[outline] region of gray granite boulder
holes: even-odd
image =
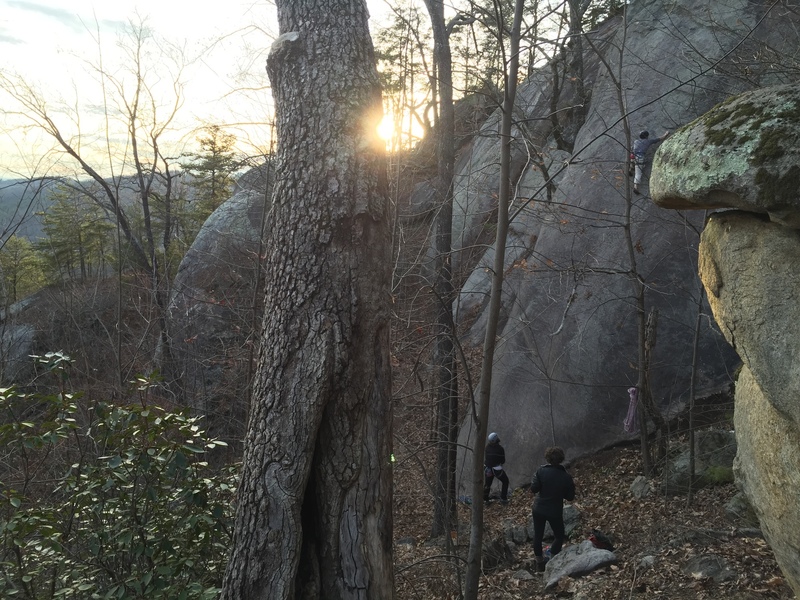
[[[0,383],[7,385],[25,382],[27,378],[33,374],[33,360],[30,356],[35,353],[37,334],[36,328],[31,324],[18,321],[19,315],[39,302],[44,293],[38,293],[17,302],[4,309],[0,309]]]
[[[618,557],[611,551],[596,548],[591,541],[585,540],[579,544],[567,546],[560,553],[549,560],[546,566],[544,576],[546,589],[554,588],[560,579],[567,576],[575,577],[589,573],[597,569],[616,563]]]
[[[753,91],[727,99],[687,126],[679,130],[663,143],[656,153],[660,168],[653,171],[650,185],[653,198],[658,205],[673,209],[730,207],[768,215],[771,221],[796,229],[800,228],[800,84],[789,84]]]
[[[565,532],[565,539],[569,539],[572,533],[581,526],[582,521],[580,512],[576,506],[571,504],[565,504],[563,511],[564,526]],[[528,539],[532,541],[534,538],[534,528],[532,516],[528,516],[526,529],[527,528]],[[543,540],[551,540],[555,537],[549,522],[547,522],[543,536]]]
[[[693,489],[708,486],[734,482],[733,465],[737,447],[735,432],[716,429],[696,431],[695,436],[695,464],[694,471],[695,479],[692,483]],[[690,454],[688,444],[678,450],[676,454],[668,460],[665,469],[662,485],[664,493],[675,495],[688,493],[690,486]]]
[[[693,577],[699,579],[711,578],[717,583],[722,583],[736,578],[737,574],[729,566],[727,561],[721,556],[714,554],[705,554],[703,555],[691,557],[684,566],[684,572]]]
[[[514,561],[514,555],[511,547],[508,542],[503,536],[499,536],[484,543],[481,555],[482,565],[482,572],[489,573],[499,569],[510,567]]]
[[[0,382],[6,385],[23,382],[33,371],[33,360],[30,355],[34,353],[34,346],[36,338],[36,329],[30,324],[19,324],[0,322]]]
[[[747,528],[758,528],[759,524],[758,519],[752,506],[743,493],[739,492],[732,497],[725,505],[725,513],[729,520],[735,524]]]
[[[242,437],[247,405],[247,391],[255,360],[254,350],[262,313],[263,287],[258,284],[262,251],[260,247],[261,231],[265,208],[265,192],[244,190],[239,192],[219,207],[206,221],[180,265],[173,286],[173,291],[168,311],[168,329],[172,339],[172,360],[173,376],[181,381],[185,403],[221,423],[224,434],[233,438]]]

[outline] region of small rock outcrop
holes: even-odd
[[[664,493],[674,495],[687,493],[690,489],[733,482],[733,465],[736,452],[736,441],[735,432],[713,429],[697,431],[695,435],[694,463],[694,481],[691,476],[689,444],[682,448],[666,463],[663,484]]]
[[[7,324],[3,323],[0,329],[0,381],[5,385],[21,381],[31,373],[31,360],[30,356],[33,352],[36,330],[28,324]]]
[[[700,579],[711,578],[717,583],[721,583],[735,578],[737,574],[729,568],[726,560],[721,556],[714,554],[705,554],[700,556],[696,556],[689,559],[684,567],[684,572],[695,578]]]
[[[563,515],[565,535],[568,540],[571,534],[581,526],[581,514],[576,506],[567,504],[563,509]],[[528,539],[532,541],[534,538],[534,526],[532,516],[529,516],[527,523]],[[554,533],[549,522],[548,522],[545,527],[543,540],[551,540],[554,538]]]
[[[758,518],[746,496],[740,491],[728,501],[725,506],[725,511],[728,518],[734,524],[743,526],[747,528],[759,528]]]
[[[494,571],[501,568],[506,568],[513,564],[514,560],[513,552],[507,541],[502,536],[492,539],[484,544],[481,556],[482,558],[482,570],[487,573]]]
[[[545,589],[551,589],[555,587],[560,579],[567,576],[575,577],[586,574],[600,568],[616,563],[617,557],[612,551],[596,548],[591,541],[586,540],[578,544],[569,546],[550,560],[547,564],[545,572]]]
[[[737,482],[753,507],[777,561],[795,592],[800,592],[800,440],[800,278],[796,266],[800,260],[800,160],[800,85],[784,85],[729,99],[667,140],[657,152],[651,182],[654,202],[668,208],[736,208],[711,214],[703,231],[699,251],[699,271],[715,318],[725,336],[744,362],[736,383],[734,419],[738,450],[733,466]]]

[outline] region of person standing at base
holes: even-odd
[[[532,507],[532,516],[534,528],[534,538],[533,545],[537,570],[544,571],[546,560],[543,555],[542,542],[546,525],[549,521],[554,534],[554,540],[551,546],[551,557],[560,552],[565,538],[565,529],[563,517],[563,500],[573,501],[575,496],[575,487],[573,479],[562,464],[565,457],[564,451],[558,445],[547,449],[545,453],[546,464],[539,467],[533,477],[531,487],[531,492],[537,494]]]
[[[488,503],[491,487],[495,478],[499,480],[502,484],[501,493],[501,503],[506,504],[508,500],[509,479],[503,468],[505,461],[505,453],[504,449],[500,443],[500,439],[497,433],[493,432],[489,434],[485,450],[484,469],[484,501]]]
[[[661,142],[669,136],[670,132],[665,132],[661,137],[651,139],[647,130],[640,132],[639,137],[633,143],[632,153],[635,164],[633,193],[640,194],[639,187],[642,181],[647,162],[646,161],[646,156],[650,147]]]

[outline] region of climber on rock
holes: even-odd
[[[646,155],[651,146],[653,146],[661,142],[669,136],[670,132],[666,131],[660,138],[650,138],[649,131],[645,130],[639,133],[639,138],[633,142],[631,157],[635,165],[633,192],[637,194],[641,193],[639,187],[642,182],[643,176],[646,166]]]

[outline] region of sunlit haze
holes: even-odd
[[[74,137],[80,132],[84,150],[104,127],[103,92],[96,72],[100,64],[123,81],[122,68],[132,61],[125,61],[118,41],[129,23],[143,23],[156,39],[170,45],[165,53],[187,64],[181,74],[183,104],[165,137],[177,154],[194,143],[197,129],[207,124],[222,124],[238,137],[241,152],[257,154],[267,148],[269,137],[268,116],[271,100],[265,68],[266,55],[278,27],[274,5],[266,1],[232,0],[223,3],[209,0],[116,0],[112,2],[93,0],[0,0],[0,73],[17,76],[48,104],[48,112],[61,130]],[[55,163],[70,163],[62,155],[50,153],[44,164],[37,161],[53,147],[52,140],[40,134],[19,112],[21,108],[4,93],[0,97],[0,176],[29,176],[56,168]],[[155,93],[164,92],[165,111],[174,98],[170,78],[178,71],[162,61],[152,73],[159,78]],[[368,1],[372,24],[386,17],[386,6],[383,0]],[[384,128],[380,135],[391,135]],[[124,140],[124,130],[117,134]]]

